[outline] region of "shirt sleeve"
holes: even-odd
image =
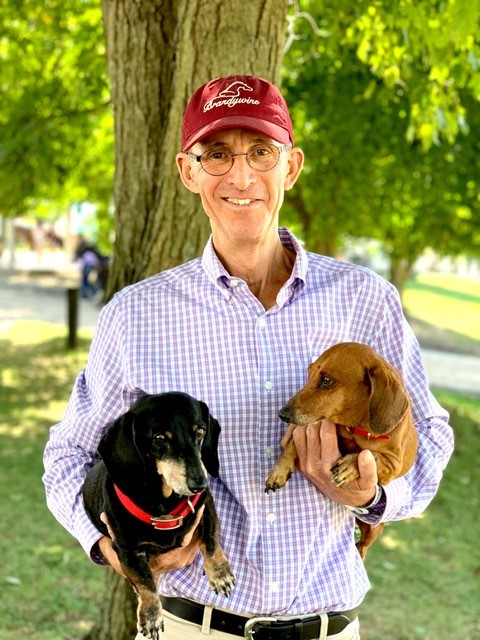
[[[102,310],[86,366],[77,378],[63,418],[60,422],[51,428],[44,454],[44,480],[48,507],[59,522],[76,538],[93,561],[102,564],[100,556],[91,550],[102,535],[91,522],[86,513],[82,497],[82,486],[88,471],[98,458],[98,444],[108,425],[124,411],[125,393],[125,371],[123,366],[124,350],[124,329],[118,304],[111,303]]]
[[[436,494],[445,468],[453,451],[454,444],[453,431],[448,423],[449,415],[439,404],[430,391],[418,343],[403,314],[400,300],[396,289],[388,283],[383,314],[377,325],[371,344],[388,361],[399,370],[402,375],[412,402],[412,415],[418,434],[418,453],[413,467],[403,476],[383,486],[384,491],[383,510],[374,507],[369,514],[357,516],[362,520],[374,524],[416,516],[422,513]]]

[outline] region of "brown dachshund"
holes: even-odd
[[[308,382],[280,411],[279,416],[286,422],[298,425],[305,425],[327,419],[337,424],[339,448],[343,456],[332,468],[332,481],[339,487],[358,478],[358,453],[363,449],[369,449],[375,457],[379,484],[384,485],[407,472],[413,464],[417,453],[417,432],[412,419],[409,399],[399,372],[368,346],[360,343],[349,342],[333,345],[308,367]],[[272,470],[267,480],[266,491],[275,491],[284,486],[294,469],[298,457],[293,438],[288,443],[281,458]],[[368,548],[381,532],[383,525],[372,526],[357,520],[362,536],[356,547],[364,559]]]

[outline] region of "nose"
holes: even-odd
[[[255,183],[257,179],[256,177],[255,170],[250,167],[246,158],[246,154],[236,154],[231,168],[227,175],[229,183],[234,185],[237,188],[242,191],[246,190],[250,185]]]
[[[287,423],[290,423],[291,421],[292,412],[287,403],[280,411],[279,414],[278,414],[281,420]]]
[[[190,491],[194,494],[199,493],[203,491],[207,488],[207,479],[200,469],[194,471],[189,471],[187,479],[187,486]]]

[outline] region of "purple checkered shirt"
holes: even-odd
[[[266,476],[281,453],[280,440],[286,428],[277,415],[280,408],[306,381],[308,365],[331,345],[346,340],[369,344],[401,371],[412,400],[414,418],[419,434],[419,453],[412,471],[386,486],[386,511],[363,517],[373,522],[401,519],[419,514],[433,498],[454,445],[447,415],[429,392],[417,342],[406,323],[396,290],[386,281],[365,268],[306,252],[290,231],[280,229],[282,244],[297,251],[292,274],[279,293],[275,305],[267,312],[241,279],[230,277],[216,256],[210,239],[202,257],[123,289],[102,311],[85,370],[79,375],[62,422],[53,427],[45,455],[47,502],[57,519],[78,539],[88,554],[100,536],[84,512],[80,489],[107,425],[127,409],[141,394],[180,390],[206,402],[222,428],[219,450],[220,477],[209,481],[220,520],[222,545],[236,572],[237,584],[228,600],[212,591],[202,570],[203,561],[200,553],[191,566],[162,575],[159,587],[164,594],[183,597],[242,613],[292,615],[354,608],[361,602],[370,584],[354,543],[354,515],[343,506],[328,499],[297,471],[284,488],[274,494],[264,494]]]

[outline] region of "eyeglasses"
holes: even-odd
[[[254,145],[247,153],[233,153],[227,149],[222,149],[214,148],[206,151],[200,155],[196,155],[192,151],[187,154],[200,163],[204,171],[213,176],[221,176],[227,174],[232,167],[236,156],[246,156],[246,160],[249,166],[255,170],[265,172],[274,168],[278,163],[281,152],[291,149],[293,145],[289,144],[279,146],[271,144],[266,143]]]

